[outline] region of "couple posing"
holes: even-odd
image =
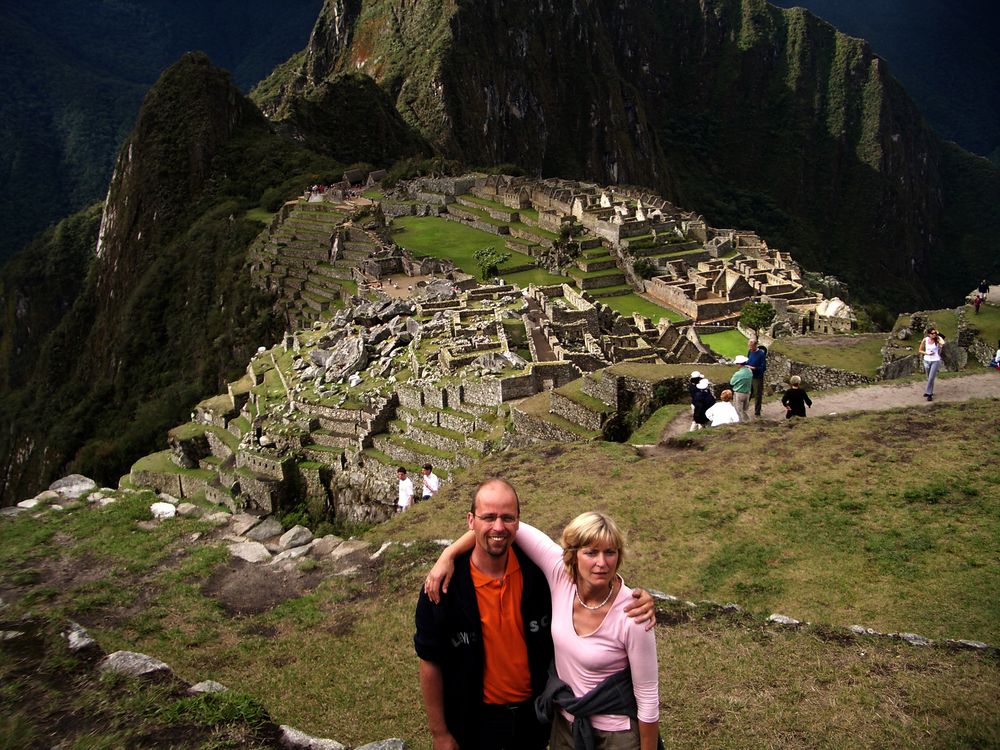
[[[540,531],[520,521],[518,496],[509,482],[495,478],[483,482],[475,492],[468,518],[469,532],[444,551],[426,581],[417,606],[415,648],[420,660],[420,681],[434,750],[540,750],[550,743],[553,750],[653,750],[658,744],[658,679],[652,599],[647,592],[629,589],[617,572],[624,555],[622,535],[612,520],[598,513],[584,513],[568,524],[558,545]]]

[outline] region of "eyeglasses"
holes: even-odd
[[[504,514],[506,515],[488,514],[480,515],[474,514],[475,518],[485,523],[490,524],[495,523],[498,518],[501,520],[504,525],[512,525],[518,521],[518,517],[514,515]]]

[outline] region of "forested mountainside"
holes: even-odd
[[[771,0],[780,7],[803,6],[849,35],[865,39],[890,65],[895,76],[900,80],[938,134],[972,152],[989,157],[994,164],[1000,164],[1000,51],[995,38],[996,4],[990,0],[881,0]]]
[[[246,91],[304,44],[323,0],[288,0],[279,4],[264,0],[216,0],[210,3],[191,0],[50,0],[46,2],[0,2],[0,134],[3,143],[0,152],[0,263],[22,247],[41,229],[104,197],[117,150],[131,129],[145,93],[163,71],[187,50],[204,50],[222,67],[231,70],[236,84]]]
[[[166,427],[186,418],[192,405],[239,375],[257,346],[272,342],[281,329],[271,315],[271,301],[250,286],[245,251],[264,225],[245,216],[247,210],[301,191],[301,185],[338,178],[346,165],[275,135],[257,108],[202,54],[190,54],[165,72],[146,98],[133,131],[120,151],[105,206],[87,209],[46,232],[8,264],[0,278],[3,306],[0,321],[0,413],[1,501],[6,504],[48,483],[56,472],[74,468],[111,483],[139,456],[159,447]],[[397,116],[398,142],[406,141],[408,129]],[[360,149],[350,161],[366,160],[371,155]],[[416,152],[401,151],[388,155],[397,160]],[[351,143],[365,142],[345,131]]]
[[[347,71],[368,73],[389,93],[401,115],[447,156],[471,163],[514,163],[544,175],[647,185],[704,215],[713,226],[751,225],[773,245],[792,251],[805,265],[841,276],[859,296],[895,308],[952,300],[983,274],[1000,270],[1000,262],[982,239],[1000,228],[997,209],[956,221],[950,212],[996,188],[991,170],[959,151],[944,148],[886,66],[864,41],[846,36],[802,9],[782,10],[761,0],[589,1],[565,6],[512,1],[429,0],[416,5],[400,0],[327,0],[306,49],[259,86],[254,96],[267,114],[293,131],[308,129],[296,115],[296,102]]]

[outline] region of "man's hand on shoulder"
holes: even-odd
[[[642,625],[644,624],[647,631],[653,628],[656,623],[654,602],[653,598],[649,592],[642,588],[635,588],[632,592],[633,601],[628,603],[625,607],[625,613],[637,624]]]

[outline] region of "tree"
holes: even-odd
[[[479,266],[481,279],[487,280],[498,275],[498,268],[510,259],[511,253],[504,251],[499,251],[493,246],[488,246],[474,251],[474,258]]]
[[[742,309],[740,313],[740,323],[745,327],[751,328],[756,335],[762,329],[768,328],[773,322],[777,313],[771,304],[762,302],[748,302]]]

